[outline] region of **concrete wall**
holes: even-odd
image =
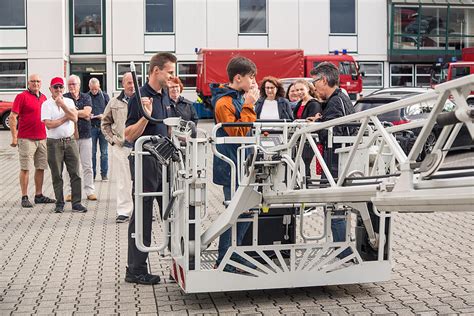
[[[386,61],[387,59],[388,28],[387,7],[387,0],[358,0],[358,14],[357,19],[358,41],[358,58],[365,61]]]

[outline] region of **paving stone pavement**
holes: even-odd
[[[391,281],[377,283],[307,288],[197,294],[183,294],[176,285],[168,280],[170,258],[161,258],[155,253],[150,254],[150,271],[163,277],[162,283],[156,286],[132,285],[124,282],[127,252],[127,224],[115,224],[114,193],[116,175],[112,164],[110,182],[96,182],[98,201],[84,201],[90,212],[82,214],[72,214],[69,203],[64,214],[53,214],[51,205],[36,205],[31,209],[21,209],[20,204],[17,150],[9,147],[10,135],[8,131],[0,131],[0,162],[1,166],[0,207],[0,315],[46,314],[103,315],[212,315],[216,314],[227,315],[275,315],[279,314],[296,315],[306,314],[323,315],[368,315],[372,314],[395,315],[474,314],[474,213],[398,214],[394,218],[393,259],[393,272]],[[221,190],[211,186],[209,191],[211,220],[221,211]],[[44,186],[44,194],[54,196],[48,170]],[[159,230],[156,226],[153,237],[155,242],[160,241]],[[34,190],[31,178],[29,191],[32,198]],[[213,125],[208,122],[200,125],[208,129]],[[319,230],[314,223],[306,229]]]

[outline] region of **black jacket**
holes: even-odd
[[[283,119],[292,120],[294,119],[292,110],[288,100],[282,97],[278,97],[276,101],[277,101],[278,111],[279,115],[279,119]],[[262,97],[260,98],[259,98],[255,104],[255,111],[257,115],[257,119],[260,119],[260,115],[263,107],[264,102],[266,98]]]
[[[348,115],[355,113],[354,107],[350,99],[338,88],[334,92],[327,100],[323,108],[322,117],[322,121],[327,121]],[[348,136],[352,134],[354,128],[350,128],[338,126],[333,129],[334,135],[343,136],[343,135]]]
[[[301,119],[305,119],[309,117],[315,116],[318,113],[322,113],[322,105],[316,99],[312,99],[308,101],[308,102],[305,106],[302,115]],[[296,120],[298,111],[301,106],[302,102],[302,100],[300,100],[296,105],[293,111],[294,117]]]
[[[302,114],[301,119],[305,119],[309,117],[315,116],[317,113],[321,113],[322,112],[322,108],[321,103],[320,103],[315,99],[310,99],[306,104],[303,110]],[[306,142],[303,150],[302,157],[302,158],[306,160],[310,159],[314,156],[314,152],[308,142]],[[297,113],[302,104],[302,100],[300,100],[295,107],[293,111],[295,119],[297,118]]]
[[[198,116],[196,111],[191,101],[184,98],[184,97],[180,96],[176,102],[170,98],[170,117],[180,117],[184,120],[189,121],[193,121],[196,125],[198,122]]]

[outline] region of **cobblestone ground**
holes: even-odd
[[[306,313],[343,315],[396,314],[400,315],[419,314],[474,314],[474,214],[450,213],[396,215],[394,222],[393,255],[393,275],[390,281],[379,283],[341,286],[186,295],[180,291],[177,285],[168,281],[169,258],[161,258],[156,254],[150,254],[150,271],[163,277],[163,282],[156,286],[133,285],[124,282],[127,250],[127,224],[115,224],[114,193],[116,175],[111,165],[111,182],[96,182],[98,201],[84,203],[90,211],[84,214],[73,214],[69,205],[64,214],[53,214],[51,205],[37,205],[30,209],[21,209],[20,202],[17,150],[9,147],[9,131],[0,131],[0,144],[1,183],[0,192],[0,315],[13,314],[117,314],[124,315],[147,314],[153,315],[180,314],[300,314]],[[209,194],[211,213],[221,206],[221,192],[214,186]],[[44,193],[53,197],[49,171],[45,180]],[[31,178],[29,191],[31,198],[34,193]],[[155,230],[154,241],[159,240],[159,230]],[[210,122],[202,125],[210,127]]]

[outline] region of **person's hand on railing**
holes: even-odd
[[[314,116],[312,116],[305,119],[308,121],[314,122],[320,120],[322,118],[322,114],[320,113],[318,113]]]

